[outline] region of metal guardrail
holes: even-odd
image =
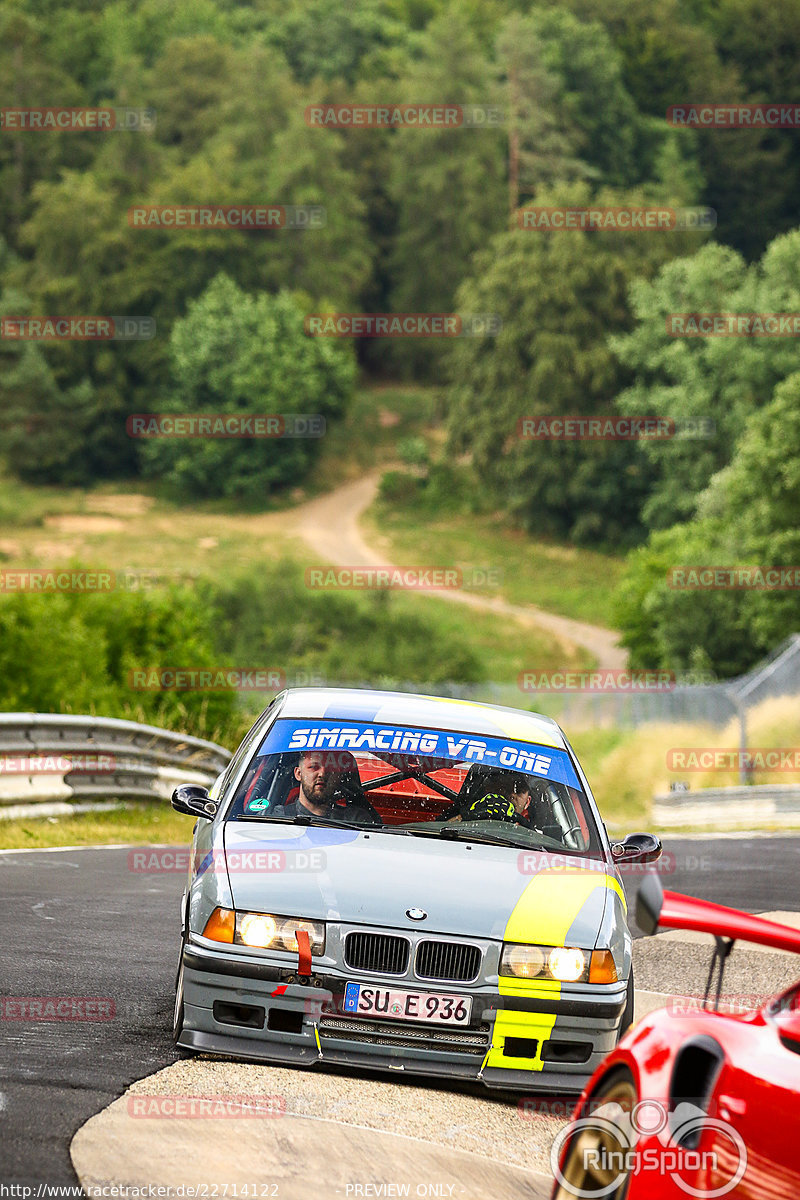
[[[231,752],[215,743],[155,727],[109,717],[24,713],[0,713],[0,819],[34,814],[54,815],[77,808],[109,807],[109,801],[164,799],[181,783],[195,783],[209,787],[230,762]]]
[[[713,828],[718,829],[750,827],[800,825],[800,784],[769,784],[700,789],[696,791],[672,792],[655,796],[652,817],[653,827],[661,829],[690,826],[698,829]]]

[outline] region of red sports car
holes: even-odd
[[[800,931],[738,911],[663,890],[656,875],[647,876],[637,900],[637,922],[648,935],[662,927],[709,932],[716,939],[703,1008],[683,1013],[659,1009],[631,1028],[591,1077],[577,1105],[570,1125],[559,1135],[553,1148],[554,1200],[588,1197],[622,1200],[726,1196],[751,1200],[796,1200],[800,1195],[800,981],[756,1011],[741,1014],[719,1011],[723,970],[733,944],[738,938],[775,949],[800,953]]]

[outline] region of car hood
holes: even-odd
[[[226,823],[224,830],[225,860],[235,908],[355,924],[555,945],[595,946],[607,898],[613,889],[622,894],[617,879],[597,860],[525,851],[514,848],[318,826],[297,827],[280,824]],[[408,909],[421,909],[426,915],[422,921],[408,918]]]

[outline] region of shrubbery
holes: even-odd
[[[355,379],[354,358],[350,346],[305,335],[303,306],[288,293],[248,295],[225,275],[219,275],[173,328],[170,343],[170,362],[174,387],[157,406],[165,413],[208,413],[246,416],[308,414],[326,421],[342,416],[352,397]],[[144,474],[160,479],[178,498],[227,497],[256,502],[277,488],[301,484],[319,449],[319,437],[277,437],[265,438],[158,438],[143,440],[140,450]]]
[[[224,582],[202,577],[195,583],[142,592],[11,595],[0,598],[0,709],[11,711],[90,713],[139,720],[236,745],[256,712],[268,703],[269,693],[138,690],[132,687],[132,672],[171,669],[270,669],[282,673],[290,685],[296,678],[384,685],[393,682],[479,681],[483,676],[478,656],[442,637],[434,616],[410,615],[392,595],[382,592],[359,596],[307,590],[301,568],[292,561],[272,562]]]

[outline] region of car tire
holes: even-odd
[[[631,967],[626,996],[626,1002],[620,1023],[617,1036],[617,1043],[622,1038],[632,1024],[634,1019],[635,991],[633,967]]]
[[[575,1200],[576,1196],[603,1196],[605,1200],[624,1200],[628,1193],[631,1175],[627,1169],[622,1169],[617,1177],[609,1178],[608,1168],[601,1166],[593,1168],[598,1158],[614,1161],[612,1155],[617,1159],[625,1141],[618,1142],[613,1133],[608,1130],[609,1120],[593,1124],[592,1113],[603,1103],[617,1103],[629,1113],[639,1100],[638,1090],[633,1076],[627,1068],[619,1067],[609,1072],[599,1083],[589,1099],[583,1125],[571,1126],[564,1149],[560,1157],[560,1166],[551,1200]]]

